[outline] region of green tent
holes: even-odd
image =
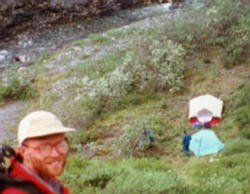
[[[205,129],[203,129],[198,132],[194,134],[191,136],[190,149],[196,156],[200,156],[204,155],[213,154],[218,152],[224,148],[224,144],[219,140],[215,133],[211,130]]]

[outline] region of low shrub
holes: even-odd
[[[85,190],[86,185],[85,187],[84,181],[82,181],[80,177],[84,173],[84,169],[85,169],[90,165],[90,161],[82,157],[76,156],[69,156],[67,160],[67,164],[64,172],[62,176],[61,177],[62,181],[68,186],[69,186],[71,192],[74,193],[80,193]]]
[[[148,157],[146,158],[134,159],[134,161],[132,163],[133,168],[144,171],[150,170],[155,171],[162,171],[170,173],[172,173],[174,172],[173,167],[171,163],[167,161],[159,160],[155,158]]]
[[[227,22],[228,33],[224,34],[226,40],[223,45],[225,49],[225,51],[222,57],[224,65],[227,69],[235,65],[238,65],[244,62],[249,55],[250,54],[246,51],[250,48],[249,40],[250,41],[249,37],[250,35],[250,8],[248,4],[248,6],[244,5],[246,8],[245,10],[241,10],[230,14],[233,20]]]
[[[250,118],[250,105],[240,108],[236,111],[235,112],[235,123],[238,125],[239,129],[240,130],[242,135],[248,138],[250,138],[250,122],[249,124]]]
[[[235,92],[229,100],[228,105],[228,109],[234,110],[238,110],[237,109],[245,106],[249,106],[250,104],[250,85],[248,84],[244,85],[242,85],[237,92]],[[231,110],[230,112],[232,112]]]
[[[112,163],[107,162],[102,163],[99,161],[92,163],[85,171],[84,175],[81,176],[81,178],[84,182],[85,185],[93,187],[97,187],[101,189],[105,188],[105,187],[109,182],[110,180],[116,176],[119,172],[119,168],[115,168]]]
[[[241,132],[242,135],[247,138],[250,139],[250,125],[249,124],[245,126]]]
[[[250,138],[250,126],[249,122],[250,118],[250,86],[248,85],[244,85],[242,86],[241,86],[240,90],[234,94],[232,96],[229,100],[228,104],[228,108],[226,109],[226,114],[229,116],[233,116],[233,118],[234,122],[240,131],[243,136],[247,138]],[[228,110],[234,110],[232,111],[227,111]]]
[[[151,158],[145,158],[139,159],[133,158],[113,160],[104,159],[94,159],[88,160],[83,157],[79,156],[70,156],[68,160],[64,174],[61,177],[62,181],[70,187],[71,192],[76,193],[92,193],[90,192],[99,193],[140,193],[140,191],[144,193],[158,193],[161,191],[171,189],[177,185],[177,176],[172,168],[170,163]]]
[[[223,49],[221,56],[221,60],[225,68],[229,68],[235,65],[241,64],[246,61],[249,55],[248,51],[250,47],[249,43],[250,31],[250,6],[242,1],[226,0],[228,1],[220,0],[212,0],[206,2],[205,5],[199,4],[201,5],[194,4],[194,7],[189,7],[184,11],[180,15],[176,20],[173,20],[171,24],[167,23],[165,29],[166,29],[162,36],[169,36],[173,40],[183,45],[188,52],[188,55],[194,55],[195,51],[205,50],[215,46]]]
[[[196,164],[193,164],[189,170],[190,174],[192,177],[192,181],[199,185],[202,185],[201,189],[202,193],[208,193],[210,192],[218,194],[223,193],[245,193],[243,192],[248,182],[248,178],[250,172],[247,167],[249,164],[249,159],[248,161],[249,154],[236,154],[219,157],[214,161],[200,161]],[[188,188],[185,193],[192,193]]]
[[[93,130],[79,129],[75,132],[76,133],[70,134],[69,133],[68,138],[70,142],[72,149],[75,146],[80,144],[81,145],[92,142],[93,141],[97,141],[95,140],[99,139],[99,135],[97,131]]]
[[[95,98],[83,97],[78,100],[73,102],[74,103],[66,103],[70,100],[72,100],[72,97],[69,98],[71,99],[65,98],[63,105],[63,111],[64,109],[66,111],[62,113],[65,115],[63,115],[65,123],[69,122],[73,126],[82,128],[83,127],[87,127],[96,119],[106,111],[103,108],[103,102],[98,99]],[[71,110],[69,115],[69,110]]]
[[[151,33],[147,33],[137,40],[129,51],[127,51],[122,64],[110,72],[105,74],[101,77],[93,80],[88,76],[84,77],[81,82],[81,86],[87,91],[89,96],[101,98],[120,97],[124,96],[133,91],[138,91],[144,93],[153,93],[156,91],[165,90],[176,91],[181,89],[183,84],[184,61],[185,51],[181,45],[173,43],[173,42],[165,38],[158,38],[156,32]]]
[[[242,138],[237,138],[235,139],[234,139],[226,144],[224,149],[222,150],[222,154],[228,156],[230,155],[243,153],[250,149],[250,141],[246,139]]]
[[[118,98],[112,98],[110,101],[111,110],[121,110],[125,108],[128,108],[128,106],[138,106],[144,103],[153,98],[155,97],[151,96],[148,96],[137,94],[128,94],[128,95]]]
[[[139,141],[141,130],[144,126],[143,123],[137,120],[131,124],[127,124],[127,125],[123,127],[123,134],[115,140],[114,145],[114,146],[118,152],[119,155],[128,155],[132,156],[136,150],[137,148],[138,150]]]
[[[8,79],[6,84],[0,84],[0,99],[10,99],[17,100],[21,99],[22,100],[30,98],[34,96],[34,90],[30,81],[19,78],[18,75],[14,74]]]
[[[250,163],[249,158],[248,160],[250,153],[250,151],[245,151],[247,152],[239,153],[235,153],[231,155],[226,155],[226,157],[221,157],[220,162],[221,166],[224,166],[222,167],[228,169],[232,169],[242,166],[240,167],[245,167],[249,165]],[[242,174],[244,174],[243,171]],[[237,174],[240,175],[240,174],[241,173]],[[239,176],[234,176],[237,177]]]
[[[131,170],[124,173],[109,182],[103,193],[114,193],[125,194],[129,193],[133,194],[142,193],[154,194],[157,193],[166,192],[177,185],[176,177],[171,174],[167,172],[161,171],[145,171]]]
[[[111,37],[108,36],[104,34],[91,34],[89,37],[92,42],[98,44],[108,44],[112,42],[112,41]]]
[[[132,73],[132,89],[138,90],[142,92],[154,92],[168,89],[170,91],[177,91],[182,89],[183,83],[183,75],[185,68],[184,58],[186,53],[185,49],[179,44],[177,44],[163,37],[159,38],[157,32],[152,31],[137,40],[134,44],[135,50],[128,52],[124,59],[123,66],[124,64],[124,71]]]
[[[82,75],[87,75],[89,79],[90,80],[84,80],[87,77],[83,77],[83,82],[84,84],[84,81],[96,80],[102,77],[116,69],[116,67],[120,66],[122,63],[121,58],[123,55],[122,51],[118,50],[118,51],[111,52],[95,60],[83,60],[75,70],[75,73],[82,77]],[[86,54],[84,54],[84,55],[86,58]]]
[[[152,131],[153,132],[149,135],[154,139],[153,147],[151,148],[157,147],[155,143],[159,142],[160,138],[158,133],[160,130],[155,129],[154,124],[154,118],[159,116],[151,115],[147,115],[149,116],[142,118],[144,119],[136,119],[127,124],[123,127],[123,131],[122,135],[116,138],[113,145],[119,156],[120,155],[132,156],[136,154],[143,155],[144,152],[147,151],[150,146],[150,141],[148,136],[146,136],[145,140],[144,138],[141,133],[142,133],[142,129],[151,129]]]

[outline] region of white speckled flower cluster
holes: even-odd
[[[86,76],[81,80],[83,87],[87,88],[89,97],[100,97],[104,96],[113,97],[118,97],[126,95],[130,88],[131,83],[132,81],[132,77],[130,73],[125,73],[122,67],[118,67],[107,75],[96,80],[91,80]]]
[[[176,91],[181,89],[182,85],[184,66],[184,58],[185,52],[184,48],[180,45],[176,44],[169,40],[164,40],[161,42],[158,40],[141,40],[147,42],[145,45],[149,45],[151,46],[142,49],[137,53],[128,53],[124,60],[124,68],[126,72],[130,72],[133,79],[133,86],[141,91],[148,92],[152,92],[158,90],[170,89],[168,91]]]
[[[120,97],[125,95],[132,91],[149,92],[153,92],[161,90],[177,91],[177,90],[181,89],[182,85],[184,66],[184,61],[185,51],[181,45],[174,43],[170,40],[164,39],[162,41],[152,38],[150,39],[140,39],[140,41],[134,45],[136,50],[127,51],[126,55],[123,58],[122,64],[110,72],[99,78],[92,79],[86,75],[82,78],[77,80],[65,80],[65,83],[57,84],[53,86],[57,91],[62,92],[65,88],[75,84],[78,86],[74,88],[77,94],[75,98],[80,100],[81,96],[97,98],[108,97]]]

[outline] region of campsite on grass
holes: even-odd
[[[61,150],[67,158],[64,172],[57,178],[74,194],[250,194],[250,5],[249,0],[181,0],[164,1],[160,0],[43,0],[39,1],[29,0],[0,0],[0,145],[5,144],[14,148],[18,148],[17,131],[21,118],[33,111],[44,110],[55,114],[63,125],[77,130],[66,135],[61,144],[48,146],[48,153],[55,153]],[[29,148],[24,144],[22,148],[34,153],[41,147]],[[53,166],[59,164],[51,161]]]

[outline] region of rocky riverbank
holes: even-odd
[[[166,13],[166,11],[169,11],[170,7],[174,8],[173,4],[168,3],[164,4],[153,4],[149,6],[136,8],[132,8],[123,10],[114,11],[107,15],[102,16],[98,16],[86,19],[87,18],[75,18],[73,21],[63,20],[59,23],[51,25],[52,24],[47,24],[43,28],[42,26],[30,28],[20,32],[14,36],[10,35],[0,41],[0,71],[2,71],[11,64],[16,63],[21,63],[24,65],[29,65],[36,61],[41,54],[45,54],[53,51],[59,48],[64,44],[80,38],[84,38],[93,33],[98,33],[114,28],[120,27],[143,19],[149,17],[153,17],[162,14]],[[180,6],[185,6],[185,3],[181,3]],[[17,25],[17,27],[21,27]]]
[[[37,27],[41,27],[58,22],[62,20],[71,20],[77,17],[87,17],[95,15],[107,14],[119,9],[130,7],[140,3],[144,3],[144,0],[10,0],[0,0],[0,38],[7,37],[10,33],[14,34],[26,28]]]

